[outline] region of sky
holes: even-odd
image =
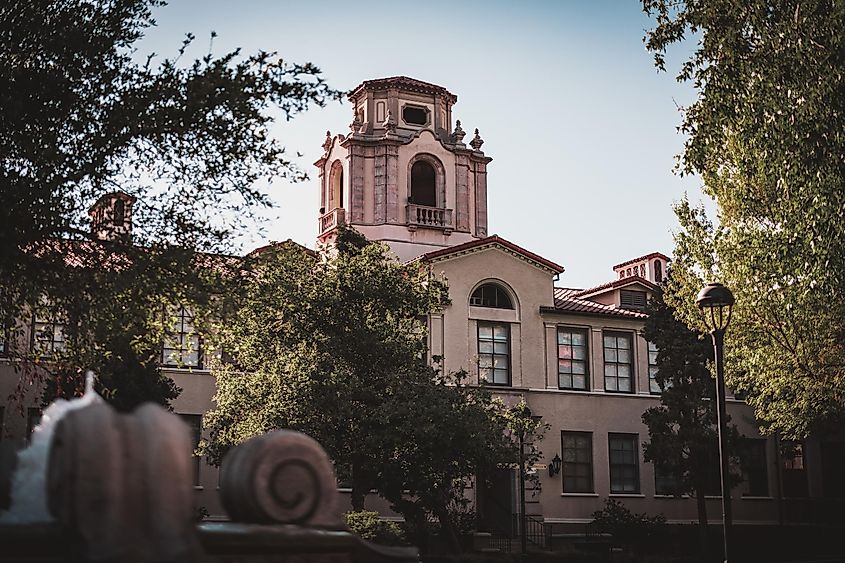
[[[671,256],[676,221],[671,206],[687,193],[694,202],[702,201],[699,178],[678,176],[672,171],[685,139],[677,130],[682,117],[679,109],[696,100],[692,87],[674,81],[683,51],[669,59],[668,72],[658,73],[642,39],[652,23],[636,0],[524,1],[341,1],[173,0],[170,5],[153,10],[157,23],[139,44],[139,57],[151,52],[173,57],[187,31],[198,37],[188,55],[199,57],[208,52],[210,31],[217,32],[211,51],[219,56],[238,46],[245,52],[275,51],[288,61],[316,64],[331,87],[349,91],[366,79],[404,75],[443,86],[459,97],[452,114],[469,134],[479,127],[486,154],[494,159],[488,168],[489,234],[497,234],[567,268],[557,285],[585,288],[613,279],[612,266],[656,250]],[[268,213],[263,233],[252,233],[243,241],[247,250],[271,240],[291,239],[313,248],[316,237],[319,206],[318,176],[312,163],[320,157],[326,132],[348,134],[352,113],[347,101],[313,109],[272,127],[290,154],[303,153],[296,162],[310,173],[310,179],[297,185],[278,181],[266,187],[278,207]]]

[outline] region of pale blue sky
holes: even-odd
[[[677,177],[671,172],[684,140],[676,130],[681,118],[677,106],[691,103],[694,91],[675,82],[674,71],[657,73],[641,39],[651,24],[636,0],[533,2],[470,2],[308,1],[302,2],[177,0],[154,12],[159,25],[147,33],[138,53],[174,54],[186,31],[198,35],[192,56],[201,56],[208,49],[208,32],[217,31],[213,50],[217,55],[235,47],[276,51],[289,61],[316,63],[331,86],[348,91],[367,78],[405,75],[444,86],[459,97],[452,113],[469,133],[477,126],[485,142],[484,151],[494,159],[488,170],[489,230],[567,267],[558,284],[582,288],[612,279],[612,265],[656,250],[671,254],[675,221],[670,205],[688,191],[693,201],[701,198],[698,179]],[[312,110],[274,128],[291,154],[304,153],[298,162],[311,173],[310,181],[294,185],[277,182],[267,189],[279,206],[269,217],[264,237],[253,237],[246,245],[291,238],[312,248],[317,233],[318,187],[313,162],[320,156],[326,131],[347,133],[352,111],[346,102]]]

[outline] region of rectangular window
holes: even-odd
[[[783,469],[782,473],[783,485],[783,495],[787,498],[804,498],[808,497],[808,486],[804,442],[783,441],[781,444],[781,461]]]
[[[193,484],[196,486],[200,484],[200,474],[201,456],[196,454],[196,449],[198,448],[201,437],[202,427],[202,416],[195,414],[179,414],[180,418],[190,427],[191,433],[191,453],[193,460]]]
[[[822,486],[823,494],[826,498],[835,499],[841,499],[845,498],[845,457],[845,442],[839,441],[826,441],[821,443],[820,447],[822,471]]]
[[[478,340],[479,378],[496,385],[510,385],[510,325],[505,323],[498,323],[478,322]]]
[[[603,335],[604,359],[604,368],[605,390],[633,393],[632,379],[633,365],[632,338],[630,334],[607,332]]]
[[[647,343],[648,351],[648,368],[649,390],[651,394],[660,394],[662,391],[656,379],[658,369],[657,364],[657,359],[658,351],[656,345],[650,342]]]
[[[611,494],[640,494],[639,474],[638,434],[608,434],[609,450],[610,490]]]
[[[33,318],[31,346],[33,351],[43,357],[49,357],[58,352],[62,352],[65,348],[65,319],[63,313],[56,307],[41,303]]]
[[[592,434],[585,432],[572,432],[562,431],[562,485],[564,493],[594,493],[592,457]]]
[[[768,496],[769,492],[768,485],[768,479],[766,467],[766,439],[753,439],[747,438],[742,440],[740,452],[740,459],[743,478],[744,495],[751,496]]]
[[[672,468],[666,467],[659,464],[655,464],[655,494],[658,495],[674,496],[677,492],[678,486],[678,479]]]
[[[183,306],[171,311],[170,325],[166,333],[162,354],[162,364],[170,367],[202,367],[202,360],[199,336],[195,329],[193,313],[189,309]]]
[[[646,292],[642,291],[625,290],[620,290],[620,304],[622,308],[637,309],[644,309],[646,306],[647,297]]]
[[[9,355],[9,344],[11,333],[10,327],[11,323],[3,323],[0,327],[0,357],[5,357]]]
[[[587,331],[560,327],[557,332],[558,354],[558,368],[559,388],[584,390],[588,390],[588,364]]]

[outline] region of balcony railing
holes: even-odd
[[[345,210],[341,208],[336,208],[319,217],[319,232],[322,234],[335,228],[346,224],[345,217]]]
[[[425,206],[413,204],[407,204],[407,222],[410,228],[415,228],[419,227],[426,228],[435,228],[449,231],[453,230],[452,213],[453,209],[448,209],[437,207]]]

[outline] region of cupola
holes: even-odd
[[[318,245],[332,244],[338,226],[350,225],[370,239],[386,242],[400,259],[410,259],[428,252],[487,237],[487,190],[486,169],[491,159],[480,150],[483,142],[477,128],[469,145],[464,144],[465,133],[459,120],[452,125],[452,109],[458,98],[443,87],[403,76],[364,81],[349,96],[353,114],[349,134],[327,134],[323,144],[324,154],[315,164],[319,170],[321,195],[318,228]]]

